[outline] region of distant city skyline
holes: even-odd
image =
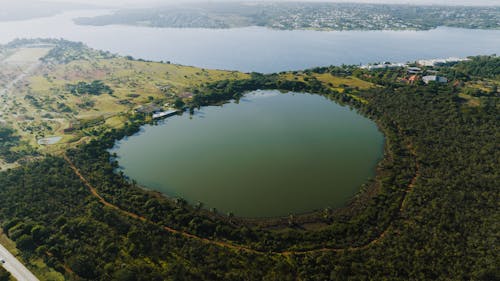
[[[127,4],[127,7],[133,6],[137,6],[169,4],[181,4],[178,2],[202,2],[206,3],[213,2],[292,2],[290,1],[299,2],[334,2],[343,3],[350,2],[361,3],[384,4],[401,4],[424,5],[464,5],[475,6],[479,5],[484,6],[500,6],[500,0],[443,0],[439,1],[431,0],[360,0],[285,0],[263,1],[227,0],[185,0],[181,1],[169,0],[143,0],[139,1],[135,0],[34,0],[41,2],[48,1],[53,2],[80,3],[102,5],[122,6]],[[1,3],[6,0],[0,0]]]

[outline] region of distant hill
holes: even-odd
[[[254,26],[263,26],[275,29],[293,30],[300,29],[329,30],[427,30],[442,26],[476,29],[500,29],[500,7],[416,5],[373,4],[312,2],[295,2],[215,3],[201,4],[182,4],[151,8],[131,9],[125,9],[119,10],[109,15],[75,19],[76,24],[97,26],[117,24],[159,27],[184,28],[228,28]]]
[[[21,0],[17,1],[11,1],[7,4],[0,4],[0,21],[10,21],[25,20],[35,18],[51,16],[68,10],[77,9],[83,9],[92,8],[93,6],[85,4],[67,3],[56,3],[35,1],[25,0]]]

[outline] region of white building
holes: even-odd
[[[406,67],[406,64],[402,63],[385,63],[383,64],[365,65],[364,65],[359,68],[370,70],[382,69],[393,68],[397,68]]]
[[[439,59],[420,60],[416,61],[418,65],[423,66],[436,66],[441,64],[457,62],[470,60],[466,58],[462,58],[450,57],[451,58]]]
[[[408,73],[411,74],[417,74],[421,73],[422,69],[418,67],[408,67],[407,70]]]
[[[427,84],[429,84],[431,82],[443,83],[447,83],[448,81],[448,79],[444,77],[433,75],[428,75],[430,76],[426,76],[422,77],[423,82]]]

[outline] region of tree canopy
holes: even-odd
[[[145,122],[144,117],[133,115],[125,127],[101,133],[95,140],[66,152],[69,162],[60,156],[49,156],[19,168],[0,173],[0,222],[5,233],[15,241],[26,257],[42,258],[50,266],[63,273],[68,280],[492,280],[500,280],[499,263],[500,213],[498,207],[500,180],[498,138],[500,131],[498,124],[498,96],[487,96],[479,106],[471,107],[458,97],[459,89],[453,85],[405,85],[394,81],[391,75],[378,77],[385,86],[351,92],[338,92],[316,78],[311,70],[311,78],[303,81],[288,80],[279,75],[252,74],[250,79],[234,81],[220,81],[203,86],[195,94],[190,107],[212,104],[239,97],[243,92],[258,89],[275,89],[312,92],[350,106],[377,123],[386,136],[386,153],[377,168],[377,176],[366,184],[351,205],[343,209],[316,213],[314,219],[326,226],[312,230],[300,228],[300,218],[289,218],[277,229],[260,224],[214,214],[178,200],[172,200],[141,188],[116,171],[119,164],[108,151],[118,139],[136,133]],[[225,243],[242,246],[240,250],[224,247]],[[89,190],[89,185],[94,187],[100,198]]]

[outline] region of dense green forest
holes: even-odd
[[[495,56],[475,56],[477,57],[472,57],[470,61],[466,61],[452,64],[453,67],[444,67],[442,71],[452,78],[459,78],[467,80],[472,80],[475,78],[485,78],[498,79],[500,76],[500,69],[498,63],[499,58]]]
[[[0,124],[0,156],[6,160],[7,162],[11,162],[15,161],[18,157],[18,155],[14,152],[12,150],[13,147],[17,146],[17,145],[19,141],[19,137],[15,135],[15,131],[11,128],[2,126]]]
[[[119,164],[107,150],[119,139],[137,132],[146,121],[142,115],[132,115],[125,128],[102,133],[96,140],[66,152],[68,160],[61,156],[50,156],[19,168],[0,173],[0,220],[3,229],[22,251],[25,260],[40,257],[70,280],[500,280],[499,263],[500,213],[498,204],[500,179],[498,139],[500,135],[498,96],[486,96],[479,106],[469,106],[458,95],[462,88],[453,84],[407,85],[396,81],[391,72],[358,73],[361,78],[378,80],[385,86],[366,90],[352,89],[342,92],[331,89],[314,77],[315,73],[335,72],[350,75],[357,69],[332,67],[310,70],[310,77],[303,81],[287,80],[276,74],[265,75],[254,73],[250,79],[235,81],[218,81],[193,90],[194,98],[187,106],[193,108],[237,98],[246,91],[257,89],[276,89],[317,93],[351,107],[377,123],[386,136],[385,158],[377,166],[377,176],[366,184],[348,209],[319,211],[315,216],[328,226],[317,230],[303,230],[299,218],[287,218],[285,225],[277,230],[211,213],[198,206],[191,206],[181,199],[171,200],[143,189],[120,173],[114,173]],[[474,79],[491,77],[491,71],[483,73],[478,66],[484,65],[495,70],[500,69],[500,58],[489,57],[444,67],[449,69],[448,73],[460,72]],[[89,185],[95,188],[102,198],[110,204],[106,206],[89,191]],[[84,182],[73,169],[72,164],[86,180]],[[183,232],[173,232],[167,228],[173,228]]]
[[[0,281],[9,281],[10,279],[11,274],[8,272],[2,267],[0,267]]]
[[[113,92],[111,88],[103,82],[98,80],[96,80],[89,83],[85,82],[79,82],[76,84],[70,84],[66,85],[67,90],[73,94],[73,95],[77,95],[77,96],[86,94],[93,95],[97,96],[105,93],[108,94],[112,94]]]

